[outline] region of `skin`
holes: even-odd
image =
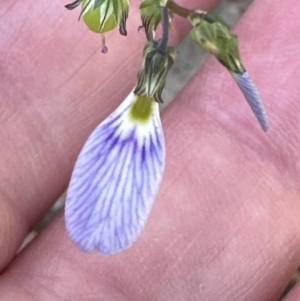
[[[0,264],[2,271],[0,282],[0,300],[89,300],[144,300],[276,300],[300,262],[300,124],[299,119],[300,109],[299,94],[300,62],[299,0],[275,0],[255,1],[234,31],[239,34],[243,62],[261,91],[271,122],[271,128],[267,134],[262,132],[252,113],[225,69],[212,59],[199,71],[170,107],[163,113],[162,120],[166,138],[167,164],[163,182],[156,202],[144,232],[136,244],[126,252],[110,257],[83,253],[71,242],[66,233],[62,214],[26,248],[16,256],[17,251],[28,232],[42,217],[57,198],[66,189],[75,160],[83,144],[93,128],[107,116],[132,89],[140,62],[138,61],[145,39],[135,31],[140,23],[135,2],[128,23],[128,40],[115,31],[107,36],[109,54],[101,55],[100,38],[89,31],[83,23],[76,24],[77,12],[67,12],[60,1],[6,1],[1,5],[0,114],[0,167]],[[212,8],[217,1],[186,1],[190,7]],[[177,28],[175,44],[181,39],[189,26],[180,26],[182,19],[173,24]],[[285,300],[300,300],[300,289],[298,285]]]

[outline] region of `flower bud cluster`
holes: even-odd
[[[141,234],[150,213],[162,179],[165,165],[165,144],[158,103],[163,102],[162,92],[165,86],[167,75],[172,66],[177,55],[176,48],[169,45],[169,22],[173,12],[189,20],[193,26],[191,37],[199,46],[215,56],[221,64],[227,68],[243,94],[264,131],[268,130],[269,124],[266,112],[258,90],[242,63],[239,52],[237,36],[231,33],[228,27],[221,22],[217,22],[205,12],[200,10],[191,11],[178,5],[174,0],[143,0],[140,6],[141,19],[148,42],[144,46],[142,66],[138,74],[136,87],[112,113],[95,128],[80,153],[74,168],[67,195],[65,208],[66,226],[69,236],[78,247],[87,252],[95,250],[104,255],[108,255],[120,252],[132,246]],[[126,24],[129,7],[129,0],[77,0],[65,6],[69,9],[73,9],[81,5],[82,9],[80,16],[91,30],[102,35],[103,43],[102,53],[107,51],[103,34],[118,27],[121,35],[127,35]],[[162,24],[162,36],[160,40],[153,39],[158,24]]]

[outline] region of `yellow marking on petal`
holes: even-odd
[[[155,103],[153,98],[149,98],[145,96],[135,95],[136,99],[132,105],[131,109],[130,110],[130,118],[136,121],[138,121],[142,123],[147,123],[151,117]]]

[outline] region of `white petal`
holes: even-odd
[[[131,119],[129,112],[136,98],[132,92],[118,108],[94,130],[84,146],[77,160],[72,176],[66,200],[66,227],[71,238],[80,248],[88,252],[95,250],[103,254],[112,254],[123,250],[131,246],[136,240],[143,229],[150,212],[161,181],[165,163],[165,154],[164,139],[159,115],[158,104],[154,104],[152,115],[146,123]]]

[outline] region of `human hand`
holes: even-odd
[[[12,259],[27,233],[44,214],[67,186],[76,157],[90,132],[102,120],[123,100],[134,85],[139,67],[142,47],[146,39],[135,32],[140,23],[136,5],[132,5],[128,26],[129,38],[122,38],[116,30],[108,36],[109,54],[102,55],[96,35],[88,32],[84,25],[74,23],[77,13],[66,12],[61,1],[3,3],[2,8],[0,73],[1,77],[1,105],[0,196],[0,232],[1,266],[4,270],[0,284],[0,297],[4,300],[179,300],[274,300],[280,294],[299,262],[300,240],[299,163],[299,124],[298,84],[300,73],[298,58],[300,38],[298,13],[300,5],[297,0],[255,2],[234,30],[239,34],[243,62],[260,90],[270,117],[270,129],[267,134],[263,133],[228,73],[213,58],[205,65],[162,115],[162,120],[166,139],[167,161],[163,183],[144,232],[135,245],[124,253],[108,257],[81,252],[67,237],[62,214],[25,249],[16,258]],[[194,6],[208,9],[218,1],[194,1]],[[187,30],[178,19],[177,33],[179,39]],[[300,293],[297,287],[286,300],[296,300]]]

